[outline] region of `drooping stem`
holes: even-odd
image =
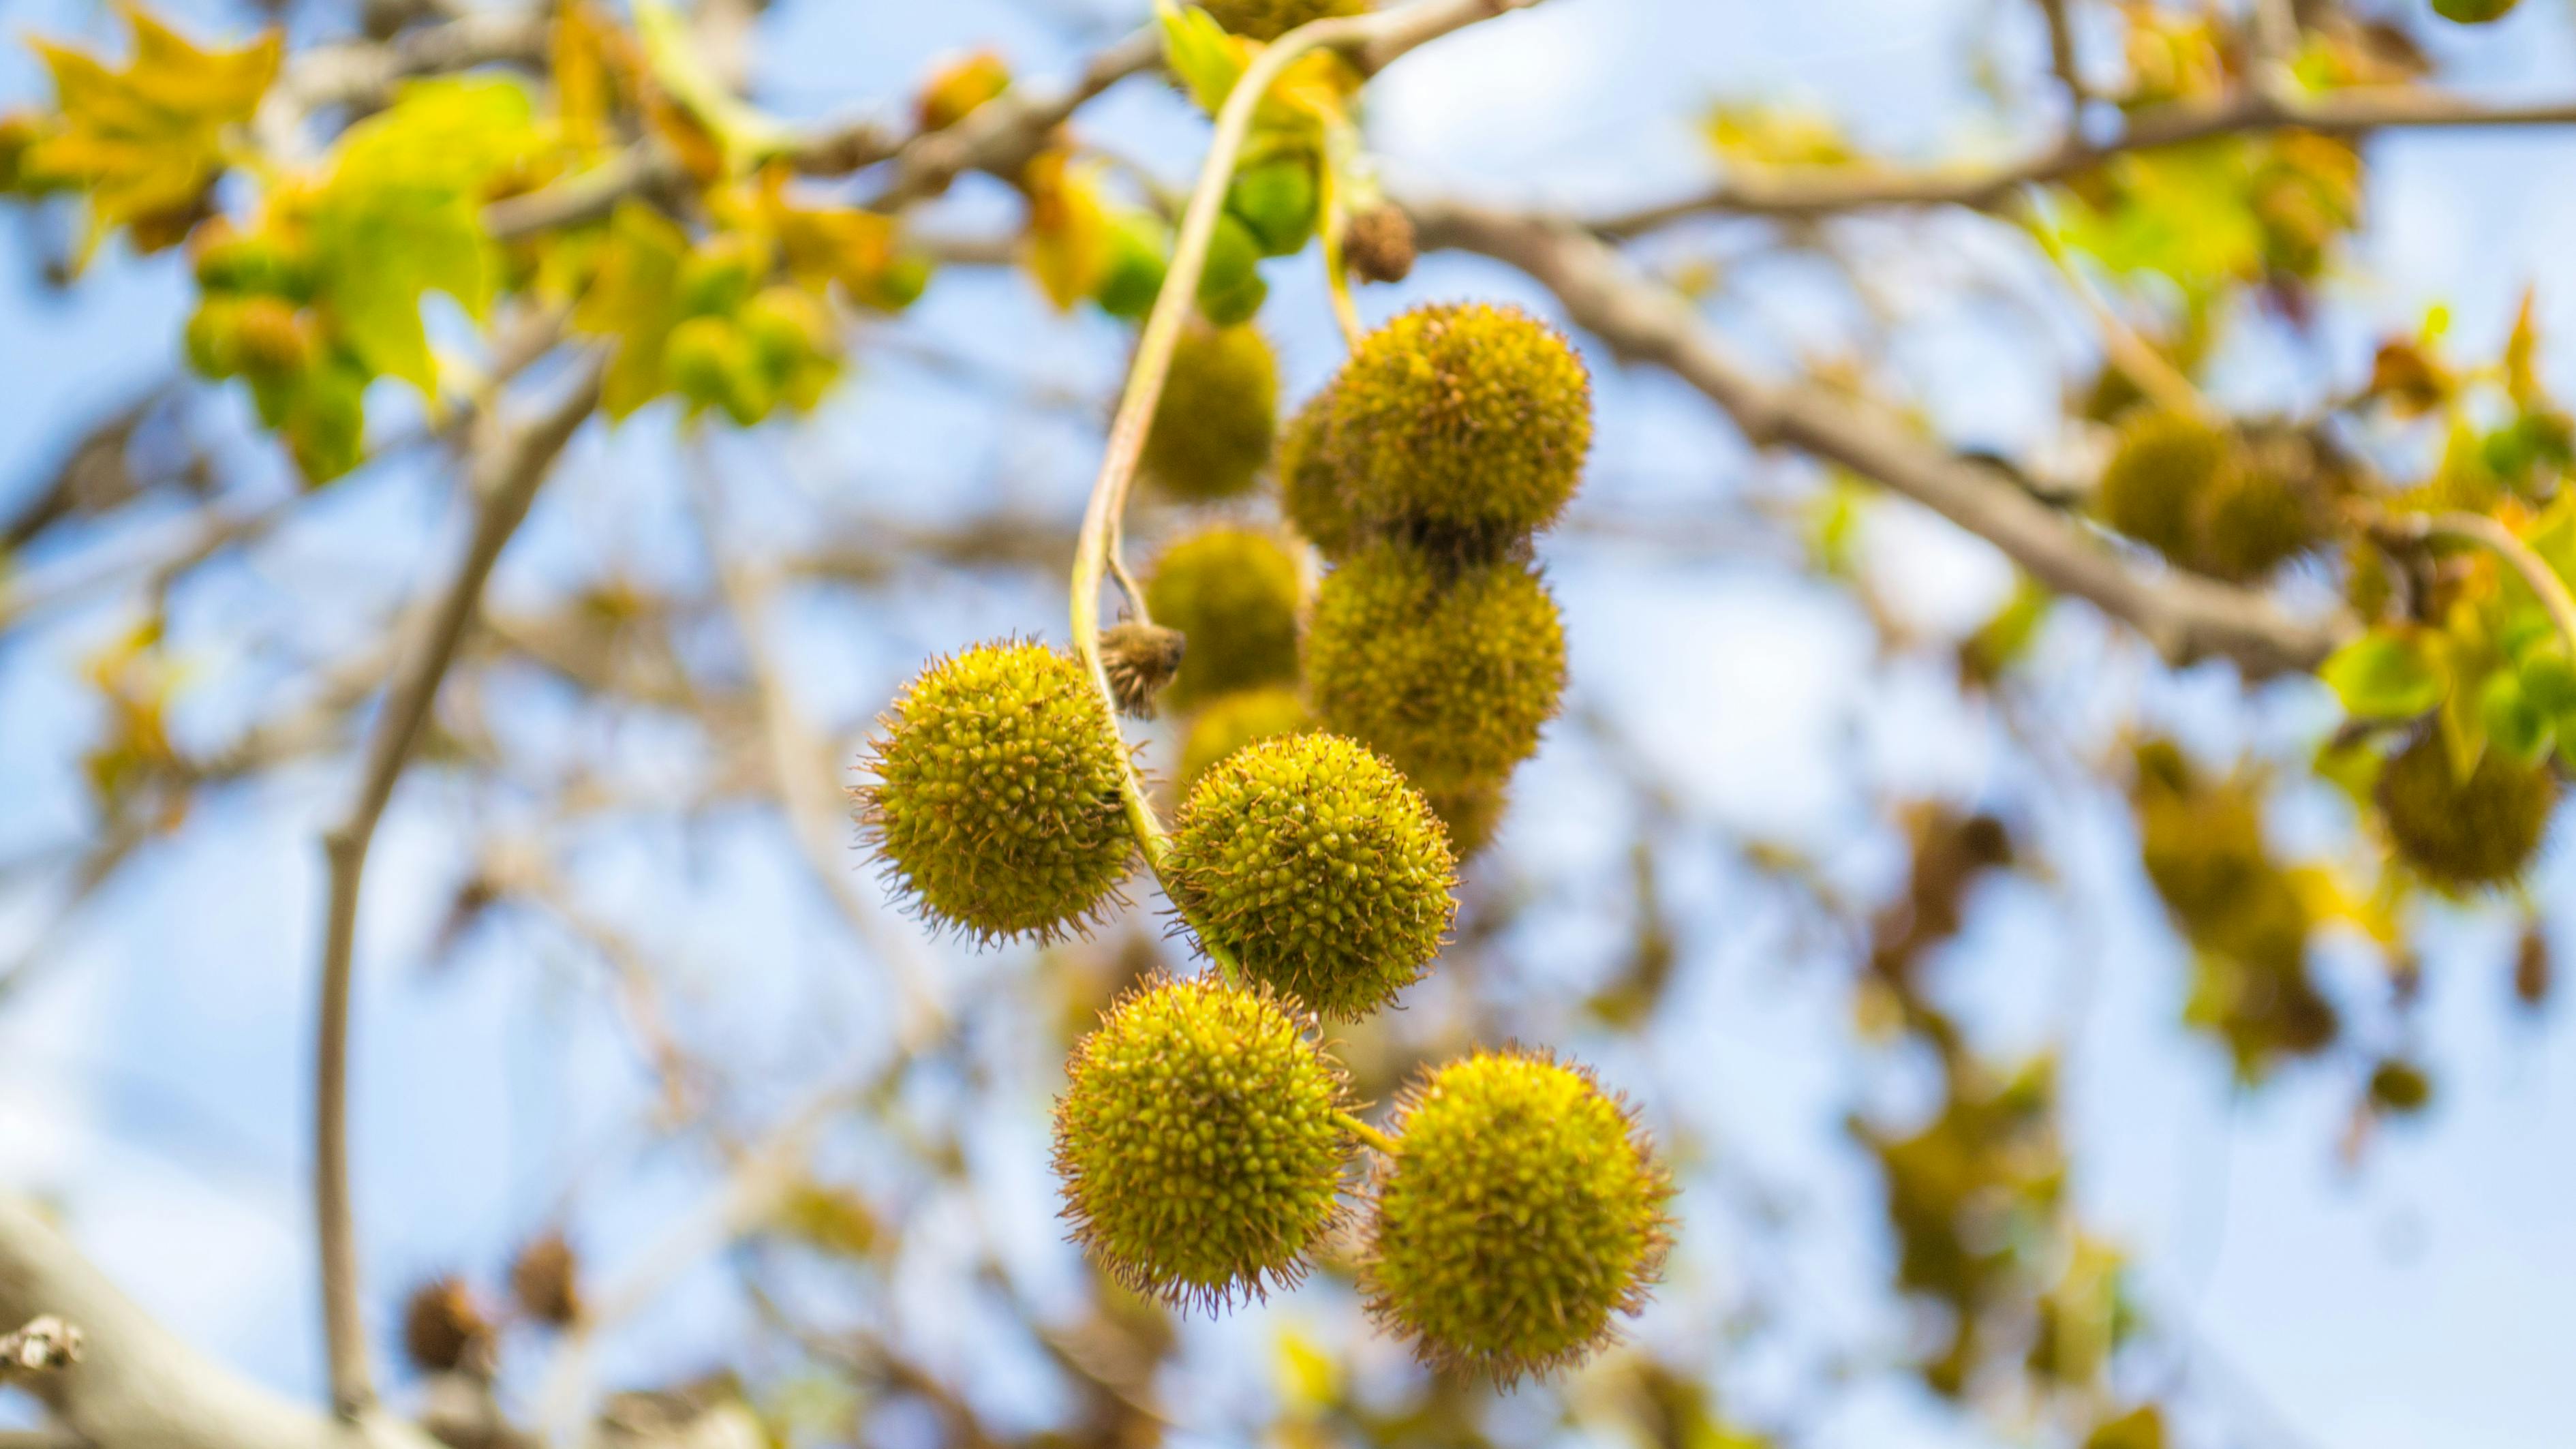
[[[1399,1145],[1396,1139],[1347,1112],[1336,1113],[1336,1121],[1346,1134],[1391,1158],[1398,1154]]]
[[[2369,520],[2370,531],[2382,539],[2399,542],[2419,542],[2438,537],[2474,543],[2494,553],[2510,567],[2539,598],[2572,657],[2576,657],[2576,595],[2538,553],[2496,518],[2472,512],[2453,511],[2418,515],[2382,515]]]
[[[1160,293],[1143,329],[1122,399],[1112,424],[1102,467],[1090,494],[1070,578],[1070,622],[1075,649],[1090,673],[1113,731],[1118,711],[1100,649],[1100,595],[1106,577],[1125,570],[1117,561],[1125,507],[1181,330],[1192,307],[1227,186],[1259,101],[1290,64],[1312,50],[1364,41],[1377,32],[1369,16],[1317,21],[1290,31],[1256,54],[1218,112],[1213,137],[1200,167]],[[1146,864],[1170,896],[1167,836],[1121,743],[1121,799]],[[1230,981],[1239,974],[1230,954],[1200,929],[1198,939]]]

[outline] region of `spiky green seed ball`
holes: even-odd
[[[1553,522],[1577,488],[1593,428],[1589,379],[1581,359],[1556,331],[1513,307],[1481,303],[1424,305],[1401,314],[1361,340],[1337,377],[1327,439],[1357,517],[1368,525],[1489,553]]]
[[[1156,560],[1146,587],[1147,607],[1158,624],[1181,631],[1186,641],[1180,665],[1164,698],[1178,709],[1224,693],[1294,680],[1297,675],[1297,613],[1301,596],[1298,564],[1276,537],[1258,529],[1218,526],[1173,542]]]
[[[2559,783],[2546,765],[2526,766],[2495,747],[2488,748],[2465,780],[2457,775],[2439,731],[2426,729],[2384,765],[2375,796],[2391,841],[2401,859],[2433,884],[2456,893],[2503,884],[2519,876],[2538,853],[2559,794]]]
[[[1420,788],[1441,796],[1500,779],[1536,750],[1542,725],[1556,712],[1565,679],[1564,641],[1557,606],[1533,570],[1513,561],[1455,567],[1400,542],[1380,541],[1361,550],[1326,577],[1318,591],[1307,632],[1305,669],[1310,698],[1323,725],[1379,749]]]
[[[1325,444],[1335,393],[1329,386],[1302,406],[1282,431],[1277,454],[1282,509],[1292,526],[1328,560],[1340,560],[1359,540],[1361,531],[1344,488],[1342,476]]]
[[[1424,1359],[1508,1380],[1575,1361],[1611,1338],[1613,1314],[1640,1309],[1666,1249],[1669,1177],[1622,1105],[1601,1091],[1588,1072],[1559,1064],[1545,1054],[1510,1051],[1475,1055],[1440,1068],[1410,1091],[1395,1129],[1398,1149],[1379,1177],[1362,1278],[1375,1315],[1415,1339]]]
[[[1181,333],[1141,458],[1144,471],[1166,495],[1188,501],[1216,501],[1248,492],[1270,459],[1277,418],[1279,386],[1275,354],[1259,330],[1249,324],[1218,328],[1194,321]]]
[[[1280,735],[1240,750],[1210,769],[1193,789],[1174,832],[1166,877],[1175,902],[1211,945],[1231,952],[1250,977],[1307,1002],[1324,1015],[1349,1021],[1379,1008],[1428,969],[1454,916],[1454,864],[1441,825],[1422,796],[1383,760],[1352,740],[1325,734]]]
[[[2195,549],[2195,514],[2205,489],[2228,465],[2234,443],[2225,430],[2178,411],[2149,408],[2133,411],[2123,423],[2113,453],[2098,482],[2094,503],[2097,514],[2112,528],[2178,561],[2188,561]]]
[[[2257,582],[2321,541],[2322,528],[2313,499],[2298,479],[2246,456],[2213,478],[2195,513],[2196,550],[2188,562],[2201,571],[2240,584]]]
[[[1127,873],[1133,847],[1120,796],[1122,745],[1088,675],[1073,657],[1032,642],[1006,641],[978,646],[926,668],[898,698],[865,762],[873,778],[858,789],[863,823],[897,884],[935,920],[986,941],[1009,937],[1058,938],[1093,920]]]
[[[1370,10],[1370,0],[1203,0],[1204,8],[1230,33],[1264,41],[1274,40],[1287,31],[1314,20],[1363,14]]]
[[[1263,990],[1235,988],[1204,977],[1185,981],[1151,979],[1116,1002],[1070,1056],[1067,1087],[1055,1106],[1055,1161],[1075,1234],[1103,1268],[1129,1287],[1171,1302],[1217,1307],[1300,1280],[1309,1248],[1332,1225],[1347,1148],[1336,1116],[1345,1106],[1345,1082],[1310,1036],[1296,1007]]]
[[[1227,694],[1208,703],[1191,723],[1182,749],[1180,779],[1185,788],[1194,784],[1207,770],[1244,747],[1275,736],[1303,731],[1312,725],[1312,717],[1295,689],[1284,687],[1270,687]]]

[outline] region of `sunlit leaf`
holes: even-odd
[[[664,391],[664,348],[678,317],[676,293],[680,268],[689,251],[688,239],[678,226],[641,201],[628,200],[613,213],[596,277],[575,308],[573,324],[583,331],[616,339],[617,345],[603,379],[602,408],[612,419],[625,417]]]
[[[139,244],[178,239],[163,219],[192,212],[224,165],[224,130],[248,121],[278,71],[282,42],[274,31],[238,50],[200,49],[135,4],[119,6],[134,31],[134,52],[123,69],[113,69],[90,54],[39,40],[33,43],[53,79],[61,125],[29,143],[18,165],[31,179],[74,186],[86,194],[89,218],[83,253],[117,226],[137,226]]]
[[[2374,629],[2336,651],[2319,670],[2319,678],[2333,689],[2349,714],[2358,719],[2405,719],[2420,716],[2441,702],[2448,683],[2439,661],[2413,630]]]

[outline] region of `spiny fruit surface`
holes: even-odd
[[[1333,464],[1326,442],[1335,391],[1327,386],[1295,413],[1280,435],[1277,457],[1282,509],[1292,526],[1328,560],[1339,560],[1358,542],[1360,530],[1345,490],[1341,473]]]
[[[1572,1362],[1610,1339],[1612,1314],[1640,1308],[1667,1246],[1668,1175],[1621,1104],[1601,1092],[1588,1072],[1559,1064],[1543,1053],[1480,1053],[1440,1068],[1410,1091],[1394,1130],[1398,1148],[1379,1178],[1362,1279],[1375,1315],[1415,1338],[1424,1359],[1509,1380]]]
[[[2227,467],[2233,443],[2225,430],[2178,411],[2151,408],[2132,412],[2122,425],[2112,458],[2103,470],[2094,499],[2098,515],[2113,529],[2152,547],[2173,560],[2187,562],[2194,550],[2195,511],[2208,483]]]
[[[1358,518],[1370,525],[1487,553],[1552,523],[1576,489],[1592,436],[1589,377],[1579,357],[1556,331],[1515,308],[1482,303],[1429,304],[1403,313],[1361,340],[1336,379],[1327,440]]]
[[[1386,762],[1355,742],[1330,734],[1276,736],[1237,752],[1209,770],[1190,793],[1173,836],[1166,876],[1175,902],[1211,945],[1233,952],[1246,974],[1337,1019],[1354,1020],[1381,1006],[1424,973],[1454,917],[1454,865],[1443,829],[1423,798]]]
[[[2426,729],[2384,765],[2375,796],[2397,855],[2428,880],[2445,890],[2464,891],[2506,883],[2521,874],[2538,852],[2560,790],[2547,765],[2525,766],[2491,745],[2465,780],[2457,776],[2438,730]]]
[[[1265,991],[1234,987],[1203,977],[1186,981],[1151,979],[1115,1003],[1070,1056],[1067,1086],[1055,1110],[1055,1159],[1076,1237],[1120,1282],[1170,1302],[1216,1307],[1299,1281],[1308,1249],[1333,1222],[1347,1146],[1337,1115],[1345,1107],[1345,1083],[1302,1026],[1298,1007]]]
[[[1133,845],[1120,798],[1121,758],[1114,727],[1082,666],[1068,655],[1025,640],[983,644],[925,669],[897,700],[867,763],[875,778],[859,790],[864,824],[897,881],[934,919],[986,941],[1019,936],[1053,940],[1093,918],[1127,872]]]
[[[1321,723],[1381,751],[1420,788],[1442,795],[1502,779],[1537,747],[1541,727],[1557,708],[1565,676],[1564,640],[1557,607],[1533,570],[1511,561],[1456,568],[1401,543],[1382,541],[1365,547],[1326,577],[1318,591],[1307,633],[1305,671],[1309,694]]]
[[[1297,563],[1275,536],[1252,528],[1222,527],[1204,530],[1174,542],[1157,558],[1146,586],[1147,607],[1159,625],[1180,630],[1186,641],[1178,669],[1165,695],[1175,709],[1227,692],[1295,680],[1297,673],[1297,619],[1300,585]]]
[[[1312,717],[1294,688],[1276,686],[1226,694],[1206,704],[1189,726],[1182,752],[1180,778],[1184,788],[1194,784],[1207,770],[1244,747],[1275,736],[1303,731],[1312,725]]]
[[[1188,501],[1211,501],[1237,496],[1251,489],[1270,459],[1277,416],[1279,386],[1274,352],[1259,330],[1247,324],[1220,328],[1194,322],[1181,333],[1142,456],[1142,467],[1166,495]]]
[[[1313,20],[1358,15],[1370,9],[1370,0],[1204,0],[1204,8],[1230,33],[1264,41],[1274,40],[1289,30]]]

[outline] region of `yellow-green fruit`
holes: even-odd
[[[1537,748],[1541,727],[1558,706],[1565,675],[1564,641],[1557,607],[1534,571],[1514,560],[1456,568],[1401,543],[1382,541],[1364,548],[1326,577],[1318,591],[1307,634],[1304,677],[1321,724],[1381,750],[1416,786],[1439,796],[1503,778]]]
[[[695,409],[720,409],[740,425],[749,426],[766,414],[775,397],[752,342],[741,326],[725,316],[697,316],[674,327],[666,344],[665,364],[672,387]]]
[[[241,299],[211,294],[202,299],[186,324],[184,336],[186,354],[190,367],[202,376],[211,380],[227,379],[240,371],[243,363],[240,330]]]
[[[1158,624],[1181,631],[1187,640],[1180,666],[1163,698],[1180,709],[1224,693],[1295,680],[1297,673],[1297,620],[1300,575],[1295,561],[1275,537],[1256,529],[1223,527],[1195,533],[1169,546],[1156,561],[1146,588],[1147,607]]]
[[[1309,1248],[1333,1224],[1347,1147],[1337,1116],[1345,1109],[1345,1082],[1308,1033],[1297,1007],[1264,991],[1232,987],[1204,977],[1185,981],[1150,979],[1111,1006],[1098,1028],[1075,1047],[1055,1114],[1055,1161],[1077,1237],[1109,1273],[1131,1288],[1169,1301],[1215,1307],[1299,1281]]]
[[[830,309],[822,299],[798,287],[781,285],[764,289],[742,308],[739,322],[768,391],[801,411],[809,409],[819,402],[836,371],[833,349],[835,328]]]
[[[312,356],[313,346],[310,324],[294,304],[274,295],[255,295],[241,299],[236,314],[236,332],[239,360],[245,369],[274,376],[287,376],[301,371]]]
[[[1173,836],[1165,878],[1175,902],[1211,947],[1230,951],[1251,978],[1300,998],[1327,1016],[1353,1020],[1378,1008],[1427,970],[1454,916],[1454,865],[1442,827],[1425,800],[1387,762],[1353,741],[1331,734],[1275,736],[1237,752],[1208,770],[1191,792]]]
[[[2229,466],[2234,443],[2227,431],[2180,412],[2158,409],[2134,410],[2122,425],[2114,453],[2100,477],[2094,501],[2096,512],[2111,528],[2152,547],[2177,562],[2189,563],[2195,551],[2197,509],[2210,483]]]
[[[1280,435],[1277,457],[1282,509],[1292,526],[1328,560],[1339,560],[1355,546],[1361,535],[1341,478],[1326,446],[1330,412],[1335,394],[1329,386],[1310,400],[1294,414]]]
[[[864,824],[896,881],[935,920],[986,941],[1021,936],[1055,940],[1094,919],[1127,871],[1133,847],[1120,796],[1123,746],[1084,669],[1073,657],[1030,641],[984,644],[926,668],[897,700],[866,763],[874,779],[859,789]]]
[[[2313,501],[2296,479],[2247,461],[2223,470],[2212,482],[2196,514],[2198,547],[2190,562],[2201,571],[2226,580],[2247,583],[2258,581],[2319,541],[2320,529]]]
[[[1230,33],[1264,41],[1274,40],[1287,31],[1314,20],[1363,14],[1370,9],[1370,0],[1203,0],[1204,8]]]
[[[1210,768],[1244,747],[1271,737],[1303,731],[1311,726],[1312,718],[1295,689],[1277,686],[1227,694],[1208,703],[1190,724],[1182,750],[1180,780],[1186,789]]]
[[[1141,455],[1143,468],[1166,495],[1189,501],[1212,501],[1237,496],[1251,489],[1270,459],[1276,426],[1279,385],[1275,357],[1268,341],[1251,325],[1216,328],[1193,322],[1177,341],[1170,371]]]
[[[2491,745],[2465,780],[2458,777],[2440,732],[2426,729],[2384,765],[2375,797],[2397,855],[2417,872],[2443,890],[2462,891],[2505,883],[2520,875],[2539,851],[2559,793],[2559,784],[2547,766],[2525,766]]]
[[[1398,1148],[1378,1181],[1363,1278],[1374,1314],[1415,1339],[1424,1359],[1509,1380],[1575,1361],[1610,1338],[1612,1314],[1640,1308],[1666,1249],[1669,1178],[1622,1105],[1601,1092],[1589,1074],[1539,1054],[1481,1053],[1438,1069],[1409,1093],[1394,1131]]]
[[[2455,23],[2474,24],[2488,23],[2501,18],[2516,7],[2518,0],[2433,0],[2432,7],[2436,14]]]
[[[1489,551],[1552,523],[1580,480],[1592,430],[1589,378],[1581,360],[1558,333],[1516,308],[1480,303],[1426,305],[1403,313],[1361,340],[1336,380],[1328,443],[1357,517],[1366,524]]]

